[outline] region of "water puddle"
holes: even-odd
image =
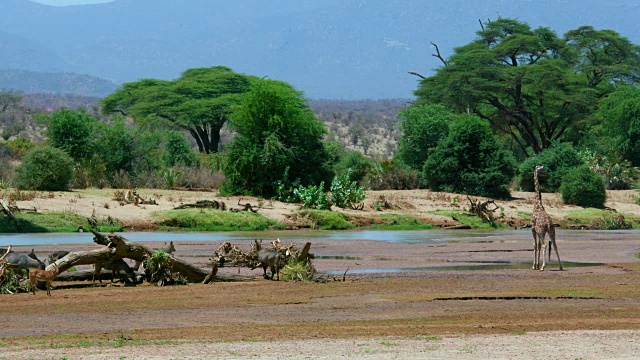
[[[501,262],[499,263],[472,265],[463,265],[441,266],[410,268],[390,268],[368,269],[350,269],[347,274],[361,274],[384,273],[397,273],[420,272],[462,271],[500,270],[519,269],[531,269],[532,265],[531,262]],[[563,262],[563,268],[567,269],[572,268],[595,266],[602,266],[606,264],[599,263],[565,262]],[[333,275],[340,275],[344,274],[344,270],[332,270],[330,271],[321,271],[320,274]],[[556,262],[551,262],[546,265],[547,270],[554,270],[558,267]]]

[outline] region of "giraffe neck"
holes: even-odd
[[[540,186],[538,176],[538,172],[537,169],[534,173],[534,182],[535,190],[537,195],[538,205],[543,208],[542,201]]]

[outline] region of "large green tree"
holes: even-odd
[[[83,110],[78,111],[72,110],[63,110],[44,116],[41,120],[48,125],[47,133],[50,145],[56,148],[63,149],[73,158],[77,160],[91,157],[94,151],[95,141],[94,135],[98,124],[97,119]]]
[[[196,68],[187,70],[176,80],[170,81],[147,79],[124,84],[120,89],[103,100],[103,112],[108,113],[117,112],[131,116],[137,121],[145,121],[149,119],[162,119],[166,120],[176,127],[188,131],[197,143],[200,152],[213,153],[218,152],[220,137],[220,131],[229,118],[234,106],[239,104],[242,94],[246,92],[250,86],[252,77],[234,72],[229,68],[221,66],[207,68]]]
[[[593,130],[596,140],[599,144],[602,151],[606,154],[617,154],[623,158],[630,161],[636,167],[640,166],[640,88],[626,86],[618,89],[607,96],[600,101],[598,110],[595,115],[598,124]]]
[[[494,130],[511,137],[527,156],[540,152],[556,141],[563,139],[594,110],[598,99],[613,90],[613,82],[638,83],[640,71],[640,48],[612,30],[595,30],[591,27],[585,26],[569,32],[562,39],[548,28],[531,29],[529,25],[513,19],[504,18],[485,23],[474,41],[456,49],[453,55],[446,60],[438,54],[444,64],[433,76],[423,79],[416,93],[421,101],[444,104],[461,112],[471,112],[489,121]]]
[[[456,116],[451,110],[441,105],[414,105],[399,112],[398,117],[400,121],[401,135],[396,156],[412,168],[419,171],[428,157],[431,149],[435,147],[440,139],[444,138],[448,134],[449,124],[455,120]]]
[[[316,119],[300,92],[283,82],[267,79],[262,79],[256,81],[245,95],[242,102],[231,115],[231,126],[238,132],[229,145],[226,152],[227,156],[226,164],[223,169],[227,180],[223,189],[229,193],[240,194],[244,193],[268,197],[275,195],[278,181],[289,184],[298,180],[301,185],[319,184],[322,180],[327,184],[331,181],[330,157],[322,141],[326,133],[324,125]]]

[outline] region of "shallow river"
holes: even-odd
[[[119,234],[130,240],[142,242],[197,241],[235,242],[262,239],[270,241],[277,238],[283,240],[301,241],[322,240],[366,240],[405,244],[417,243],[428,244],[440,244],[456,242],[474,242],[510,240],[531,241],[531,232],[528,228],[520,230],[429,230],[407,231],[379,230],[337,231],[313,231],[307,230],[293,231],[229,232],[125,232]],[[0,234],[0,246],[4,247],[10,244],[14,246],[29,246],[92,243],[94,236],[90,233],[30,233],[26,234]],[[583,240],[593,237],[599,240],[627,238],[640,235],[640,230],[608,231],[588,231],[558,230],[558,238],[565,240],[578,239]]]

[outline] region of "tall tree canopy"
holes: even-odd
[[[326,131],[324,124],[317,120],[300,93],[284,82],[266,79],[262,79],[254,83],[232,115],[231,125],[237,133],[228,146],[226,164],[223,169],[227,180],[224,190],[229,193],[240,194],[244,193],[268,197],[276,194],[277,182],[290,183],[299,180],[302,185],[319,184],[322,180],[329,184],[332,174],[329,164],[329,155],[322,141]]]
[[[637,83],[640,79],[640,48],[610,29],[599,31],[587,26],[570,31],[561,39],[549,28],[531,29],[529,25],[511,19],[504,18],[485,23],[474,41],[457,49],[449,59],[441,58],[444,64],[433,76],[423,79],[416,93],[421,101],[444,104],[461,112],[472,112],[489,121],[495,130],[511,137],[526,155],[536,154],[549,147],[553,142],[561,139],[595,109],[598,99],[612,91],[614,83]]]
[[[196,141],[200,152],[213,153],[218,151],[221,130],[233,109],[239,103],[242,96],[249,88],[253,77],[233,72],[230,68],[219,66],[208,68],[196,68],[187,70],[176,80],[170,81],[147,79],[124,84],[120,89],[103,100],[103,112],[108,113],[119,112],[123,114],[132,116],[136,121],[143,121],[149,118],[159,118],[167,120],[175,126],[188,131]]]

